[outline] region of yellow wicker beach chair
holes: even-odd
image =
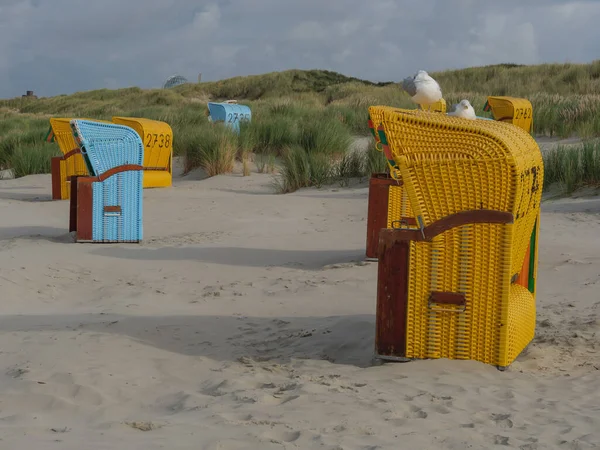
[[[484,106],[484,111],[491,111],[495,120],[510,123],[521,128],[529,133],[533,133],[533,110],[531,102],[528,99],[505,96],[488,96],[487,102]]]
[[[382,122],[390,154],[396,162],[417,224],[417,229],[383,229],[379,235],[379,263],[376,338],[376,355],[384,360],[434,358],[473,359],[505,369],[533,339],[535,327],[535,279],[537,272],[537,244],[543,171],[541,152],[535,140],[523,129],[488,120],[470,120],[413,110],[384,110]]]
[[[171,127],[165,122],[143,118],[129,117],[112,117],[113,123],[129,126],[135,130],[141,138],[144,144],[144,159],[143,188],[160,187],[168,187],[172,186],[172,167],[173,135]]]
[[[56,142],[63,155],[51,158],[52,200],[70,199],[70,186],[71,176],[88,175],[88,171],[86,165],[78,147],[73,137],[70,125],[71,118],[51,118],[49,131],[46,137],[46,142]],[[111,123],[104,121],[98,121],[100,122]]]

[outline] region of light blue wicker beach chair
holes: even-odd
[[[251,121],[251,111],[249,106],[232,103],[222,103],[208,102],[207,106],[209,113],[209,118],[213,123],[222,122],[228,127],[229,127],[237,133],[240,133],[240,123],[243,121]]]
[[[86,120],[75,119],[71,121],[72,131],[91,176],[78,176],[75,183],[71,183],[71,202],[70,231],[75,231],[77,242],[141,242],[143,235],[143,211],[142,192],[144,147],[139,134],[131,127],[116,124],[95,122]]]

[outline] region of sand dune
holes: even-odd
[[[600,445],[600,201],[597,197],[544,202],[541,225],[538,324],[535,340],[506,373],[478,362],[441,360],[379,365],[372,364],[377,265],[363,262],[367,206],[367,183],[344,188],[308,189],[284,196],[271,194],[269,175],[254,174],[245,178],[235,174],[200,181],[200,177],[177,178],[173,188],[144,191],[145,239],[141,245],[74,245],[68,231],[68,201],[50,202],[50,179],[47,175],[0,181],[0,354],[0,449],[225,449],[491,449],[588,449]]]

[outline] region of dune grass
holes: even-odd
[[[58,153],[57,145],[44,142],[49,117],[82,117],[109,120],[115,115],[145,117],[170,123],[174,133],[174,155],[184,157],[186,172],[200,166],[210,175],[231,172],[236,160],[241,161],[244,175],[249,175],[249,165],[252,160],[260,172],[276,173],[280,192],[290,192],[304,186],[318,186],[368,174],[372,167],[386,169],[380,153],[373,149],[360,155],[349,151],[350,144],[356,136],[368,136],[367,109],[369,105],[380,104],[414,108],[409,98],[395,82],[375,83],[327,71],[313,70],[290,70],[211,82],[191,83],[168,89],[143,90],[137,87],[115,90],[104,89],[40,99],[18,98],[0,101],[0,169],[12,168],[17,176],[49,172],[49,156]],[[549,64],[530,66],[506,64],[432,73],[442,87],[446,101],[450,104],[469,98],[479,116],[491,117],[482,110],[488,95],[508,95],[528,98],[533,104],[535,135],[592,138],[600,137],[600,60],[587,64]],[[548,183],[559,182],[569,188],[596,183],[600,178],[590,159],[597,156],[597,144],[589,143],[575,156],[561,148],[545,155]],[[206,102],[233,99],[252,108],[252,122],[242,125],[238,135],[217,124],[210,124],[205,116]]]
[[[563,193],[568,194],[572,193],[578,189],[584,187],[600,187],[600,140],[596,139],[591,139],[583,142],[581,145],[558,146],[544,153],[544,188],[548,189],[551,185],[555,184],[559,185]]]
[[[273,185],[277,192],[284,193],[293,192],[304,187],[319,187],[337,182],[341,186],[347,186],[352,178],[365,178],[376,172],[385,172],[387,168],[387,162],[382,152],[375,149],[374,141],[368,145],[367,151],[351,150],[335,156],[308,150],[298,145],[290,147],[284,151],[281,163],[280,172],[274,181]]]

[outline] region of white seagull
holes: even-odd
[[[428,106],[437,102],[442,98],[442,92],[438,83],[424,70],[420,70],[412,77],[406,77],[402,83],[402,88],[410,95],[413,102],[419,105],[426,105]]]
[[[459,103],[454,105],[453,111],[448,113],[449,116],[453,116],[458,117],[469,119],[476,119],[476,114],[473,107],[467,99],[462,99]]]

